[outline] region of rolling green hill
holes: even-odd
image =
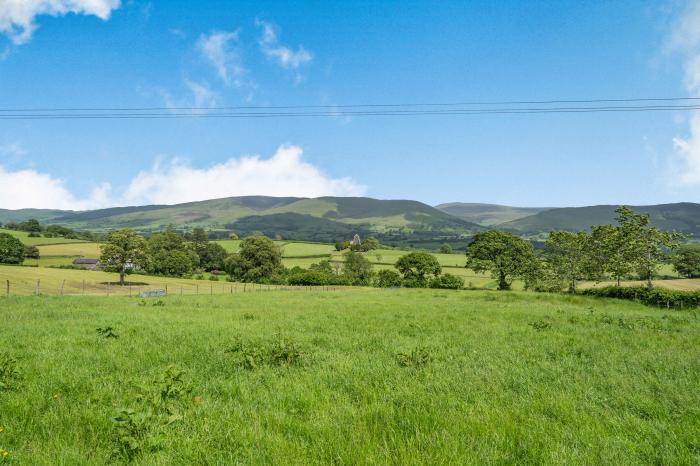
[[[526,217],[536,214],[541,211],[548,210],[548,208],[531,207],[514,207],[494,204],[472,203],[455,202],[437,205],[436,208],[442,211],[458,218],[485,226],[492,226]]]
[[[589,229],[591,225],[615,223],[615,209],[619,206],[613,205],[601,205],[597,206],[564,208],[555,208],[539,212],[533,215],[512,221],[499,224],[498,228],[510,230],[529,235],[541,233],[557,229],[575,231],[581,231]],[[696,238],[700,238],[700,204],[692,203],[676,203],[647,206],[629,206],[638,212],[649,214],[653,223],[662,229],[675,230]]]
[[[260,231],[272,237],[322,241],[334,241],[351,238],[356,232],[363,236],[372,235],[397,244],[413,241],[435,244],[443,240],[463,240],[483,227],[476,224],[460,219],[420,202],[408,200],[381,200],[366,198],[324,197],[311,199],[288,197],[244,196],[173,205],[155,205],[112,208],[81,212],[50,211],[38,218],[43,223],[55,223],[78,229],[102,232],[118,228],[130,227],[145,233],[165,229],[169,224],[179,228],[204,227],[223,237],[232,231],[242,236],[254,231]],[[17,217],[14,211],[2,211],[0,215],[0,222],[10,221]]]

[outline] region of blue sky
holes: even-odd
[[[700,4],[680,1],[528,2],[403,1],[330,2],[123,0],[0,1],[0,108],[256,106],[665,97],[700,96]],[[293,195],[366,195],[379,198],[417,199],[432,204],[451,201],[488,202],[527,206],[556,206],[610,203],[641,204],[700,200],[700,117],[689,112],[624,113],[233,119],[126,120],[0,120],[0,208],[51,207],[81,209],[125,204],[168,203],[244,194]]]

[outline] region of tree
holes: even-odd
[[[466,267],[471,269],[478,273],[486,271],[490,271],[492,275],[498,282],[498,290],[504,290],[510,289],[513,280],[517,278],[525,278],[532,269],[535,260],[534,249],[530,243],[510,233],[493,230],[476,233],[466,250],[467,262]]]
[[[219,243],[213,243],[209,241],[209,236],[203,228],[197,227],[192,232],[187,235],[187,237],[191,243],[191,248],[197,256],[197,262],[199,266],[206,271],[221,270],[224,266],[224,262],[229,253]]]
[[[453,251],[452,247],[447,243],[445,243],[441,245],[439,251],[444,254],[451,254]]]
[[[377,273],[376,278],[374,283],[376,287],[385,288],[396,287],[400,287],[402,284],[402,276],[397,272],[393,270],[386,269],[382,269]]]
[[[584,232],[573,233],[568,231],[551,231],[545,245],[545,258],[552,271],[558,276],[565,280],[569,285],[569,291],[575,293],[576,289],[577,281],[584,278],[589,272],[591,268],[591,262],[589,254],[591,241],[591,237],[588,233]]]
[[[232,232],[231,232],[229,236],[229,239],[232,240],[238,240],[239,238],[239,237],[236,233]]]
[[[440,276],[434,278],[430,283],[430,288],[445,289],[460,289],[464,288],[464,280],[460,277],[447,273]]]
[[[42,227],[39,222],[35,219],[29,219],[29,220],[19,223],[17,227],[18,230],[28,232],[34,232],[39,233],[42,231]]]
[[[25,245],[24,248],[24,258],[39,259],[40,257],[40,252],[38,247],[33,245]]]
[[[700,245],[695,244],[693,245],[685,245],[680,247],[676,254],[672,257],[672,261],[674,268],[681,276],[689,278],[695,278],[700,277]]]
[[[246,282],[254,282],[271,281],[281,275],[284,269],[281,261],[282,253],[279,247],[271,240],[264,236],[251,236],[242,241],[238,253],[231,254],[225,261],[224,268],[231,278]]]
[[[8,233],[0,233],[0,263],[7,264],[20,264],[23,262],[25,255],[25,247],[21,241]]]
[[[361,250],[365,252],[377,249],[381,246],[378,240],[373,237],[367,237],[361,244]]]
[[[119,273],[120,278],[119,285],[125,285],[124,278],[125,274],[130,273],[135,269],[146,268],[148,261],[147,243],[145,239],[129,228],[111,232],[107,237],[106,242],[101,247],[101,255],[100,260],[105,270]]]
[[[350,251],[344,254],[345,258],[343,272],[346,277],[351,280],[352,284],[355,285],[365,286],[370,285],[373,275],[372,263],[360,253]]]
[[[199,258],[199,266],[206,271],[218,270],[222,270],[226,259],[228,255],[228,253],[224,247],[217,243],[212,242],[208,242],[199,247],[195,251]]]
[[[441,275],[441,267],[439,262],[435,256],[431,254],[423,252],[413,252],[399,258],[394,266],[403,276],[405,285],[411,287],[427,287],[430,279]]]
[[[329,260],[323,260],[319,262],[311,264],[309,267],[309,271],[316,272],[329,275],[334,275],[334,270]]]
[[[649,214],[639,214],[627,207],[623,206],[615,210],[618,214],[617,219],[628,238],[630,247],[630,256],[636,269],[647,282],[647,286],[651,287],[653,278],[656,273],[661,262],[667,255],[666,250],[675,250],[683,236],[678,233],[661,230],[651,225]]]
[[[598,276],[609,273],[615,280],[618,287],[622,279],[634,271],[634,252],[629,230],[620,226],[606,225],[597,225],[591,227],[590,258]]]
[[[148,266],[148,271],[153,274],[172,276],[182,276],[190,273],[198,261],[198,257],[194,251],[189,248],[181,235],[172,228],[168,228],[166,231],[153,234],[148,241],[148,251],[150,258]]]

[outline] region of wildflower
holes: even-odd
[[[0,426],[0,433],[4,432],[4,427]]]
[[[0,448],[0,457],[5,458],[7,458],[9,456],[9,452],[7,450]]]

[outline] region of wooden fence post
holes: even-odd
[[[9,297],[10,293],[10,280],[6,280],[6,296]]]
[[[213,284],[210,284],[210,295],[213,295]]]
[[[61,284],[60,291],[60,296],[63,296],[63,291],[65,283],[65,280],[63,280]]]
[[[196,284],[196,295],[198,295],[198,284]]]
[[[83,280],[82,283],[82,295],[85,295],[85,280]]]
[[[37,282],[36,286],[35,293],[37,296],[40,294],[40,278]]]

